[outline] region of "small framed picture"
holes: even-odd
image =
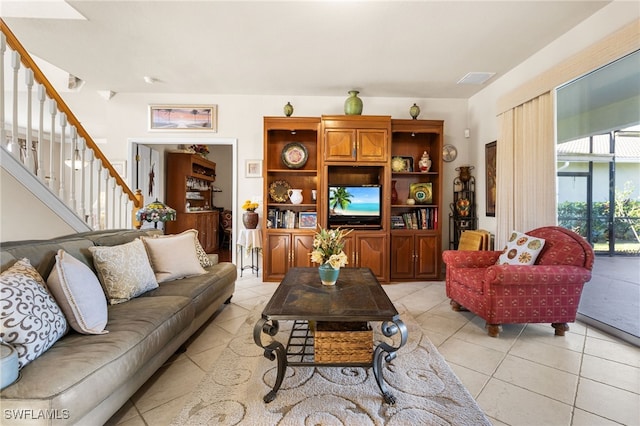
[[[299,212],[299,228],[310,229],[315,229],[317,225],[317,212]]]
[[[202,131],[217,132],[217,105],[149,105],[149,130],[156,131]]]
[[[262,160],[246,160],[245,169],[245,178],[257,178],[262,177]]]
[[[123,179],[126,179],[127,176],[126,171],[126,160],[113,160],[111,163],[114,168]]]

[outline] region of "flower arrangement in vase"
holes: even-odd
[[[318,232],[314,235],[313,246],[313,250],[310,255],[312,262],[320,264],[319,271],[322,283],[325,285],[334,285],[338,278],[340,268],[345,266],[348,262],[347,257],[343,250],[345,243],[345,237],[353,230],[331,229],[320,228]]]
[[[256,229],[258,224],[259,219],[259,215],[255,211],[259,206],[259,204],[251,201],[252,200],[246,200],[242,206],[242,208],[245,212],[242,217],[243,223],[246,229]]]

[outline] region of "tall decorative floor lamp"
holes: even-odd
[[[154,223],[154,228],[158,229],[158,222],[176,221],[176,210],[168,206],[161,202],[156,198],[156,200],[150,203],[136,213],[136,219],[140,222],[145,221]]]

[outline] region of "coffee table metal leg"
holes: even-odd
[[[391,337],[400,332],[400,343],[395,347],[390,345],[386,342],[382,342],[376,347],[374,352],[373,369],[375,379],[383,395],[385,402],[391,405],[395,404],[396,400],[395,396],[389,391],[384,381],[383,372],[383,361],[390,362],[397,357],[396,351],[406,344],[408,333],[406,326],[400,319],[390,322],[386,321],[382,323],[381,328],[382,333],[387,337]],[[384,352],[387,354],[383,356]]]
[[[278,321],[273,321],[270,324],[266,319],[262,318],[256,322],[253,333],[254,341],[256,344],[264,349],[264,357],[272,361],[275,359],[277,360],[277,374],[276,381],[272,389],[263,399],[266,404],[274,400],[284,378],[287,366],[287,362],[286,351],[284,347],[280,342],[274,341],[265,346],[262,342],[261,335],[263,332],[270,336],[274,336],[278,333],[279,327]]]

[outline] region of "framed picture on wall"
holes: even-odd
[[[149,105],[149,130],[156,131],[202,131],[217,132],[217,105]]]
[[[497,141],[494,141],[485,145],[485,158],[486,164],[485,168],[486,172],[486,216],[495,217],[496,199],[496,165]]]
[[[255,178],[262,177],[262,164],[261,160],[246,160],[245,169],[245,178]]]

